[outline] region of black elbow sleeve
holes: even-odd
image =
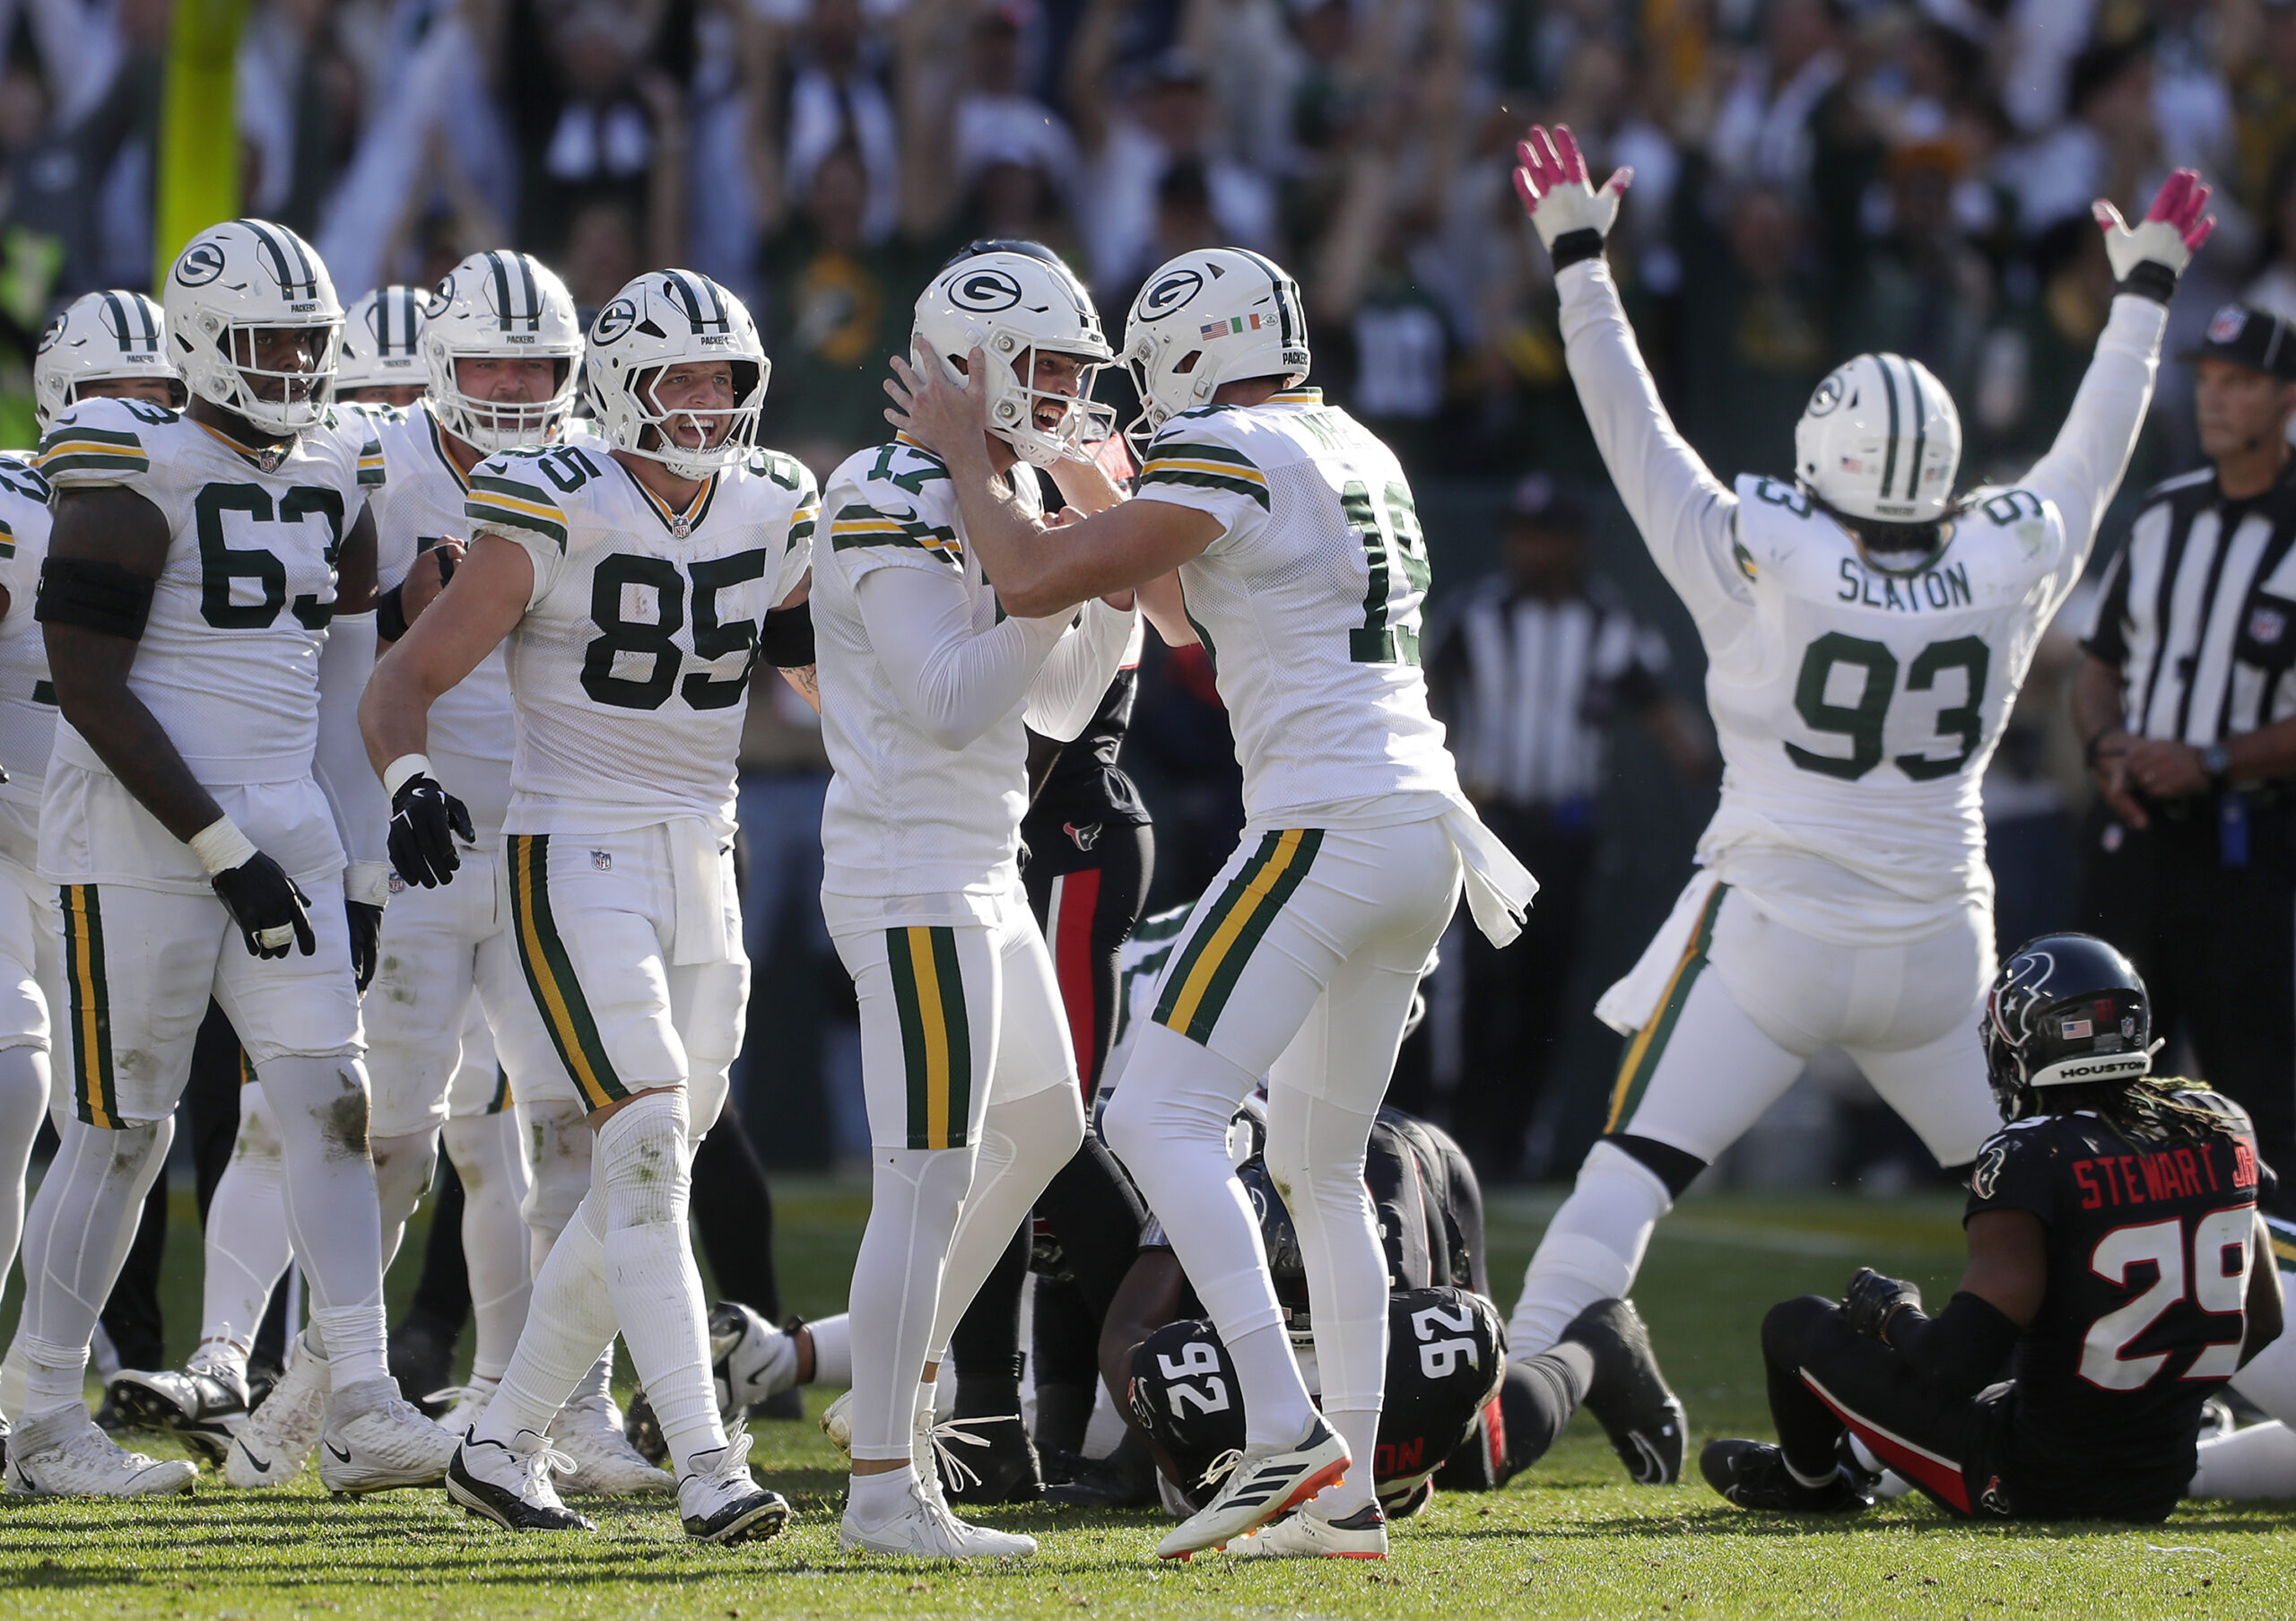
[[[117,564],[98,560],[50,556],[43,562],[34,614],[39,623],[74,625],[104,634],[137,641],[144,632],[157,581]]]
[[[1954,1294],[1944,1312],[1931,1319],[1911,1310],[1902,1312],[1891,1323],[1890,1341],[1918,1372],[1950,1395],[1970,1398],[2002,1379],[2022,1331],[1997,1308],[1977,1294],[1963,1290]]]
[[[764,618],[761,644],[763,658],[777,668],[796,669],[816,663],[814,632],[808,601],[791,607],[769,610]]]

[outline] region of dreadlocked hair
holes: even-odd
[[[2178,1076],[2143,1076],[2126,1079],[2048,1089],[2052,1113],[2091,1112],[2097,1116],[2134,1148],[2154,1150],[2164,1144],[2224,1133],[2231,1123],[2222,1111],[2201,1100],[2206,1094],[2204,1087]]]

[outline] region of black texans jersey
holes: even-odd
[[[2048,1226],[2048,1284],[2040,1312],[2015,1350],[2009,1488],[2022,1516],[2159,1519],[2173,1506],[2194,1473],[2199,1408],[2239,1367],[2259,1181],[2271,1174],[2260,1163],[2247,1117],[2218,1094],[2195,1091],[2178,1095],[2214,1117],[2170,1139],[2130,1141],[2093,1113],[2049,1116],[2015,1122],[1985,1144],[1973,1168],[1967,1215],[2003,1209],[2030,1210]]]
[[[1373,1463],[1375,1488],[1391,1512],[1416,1496],[1422,1483],[1474,1434],[1505,1368],[1505,1329],[1490,1300],[1465,1288],[1440,1285],[1391,1294],[1385,1395]],[[1207,1503],[1219,1485],[1204,1475],[1222,1454],[1245,1443],[1244,1416],[1233,1365],[1210,1321],[1185,1318],[1166,1325],[1135,1348],[1126,1399],[1135,1421],[1181,1474],[1183,1495],[1198,1510]]]
[[[1032,849],[1040,848],[1069,825],[1088,829],[1095,824],[1143,825],[1152,820],[1134,782],[1117,763],[1128,729],[1138,688],[1137,662],[1121,667],[1104,695],[1100,706],[1078,736],[1062,747],[1035,796],[1023,825],[1023,841]]]

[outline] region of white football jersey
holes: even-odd
[[[1431,568],[1407,481],[1389,448],[1311,388],[1300,388],[1251,408],[1212,405],[1177,415],[1160,431],[1144,459],[1137,496],[1191,507],[1222,521],[1226,532],[1179,571],[1188,615],[1213,661],[1243,771],[1247,824],[1255,827],[1399,824],[1439,812],[1460,796],[1455,765],[1429,706],[1419,641]]]
[[[420,554],[447,539],[466,540],[473,529],[466,510],[471,485],[448,454],[444,431],[427,399],[405,409],[353,405],[371,418],[388,475],[373,502],[378,523],[378,588],[386,591],[404,581]],[[426,754],[469,809],[483,849],[492,847],[507,809],[516,736],[505,643],[493,649],[465,680],[438,698],[430,710]],[[571,421],[559,442],[583,444],[596,462],[604,452],[589,423]]]
[[[595,441],[510,451],[479,464],[465,509],[473,532],[500,535],[520,545],[534,561],[535,586],[525,616],[505,643],[517,736],[506,832],[596,834],[633,830],[689,816],[702,817],[722,839],[734,832],[735,776],[750,678],[759,660],[763,617],[806,577],[818,506],[813,478],[796,459],[765,449],[709,481],[686,512],[673,512],[601,445]]]
[[[288,782],[310,779],[317,736],[318,660],[335,609],[338,551],[386,471],[370,419],[345,412],[300,435],[283,453],[244,448],[190,417],[144,402],[105,398],[84,401],[56,420],[42,441],[37,467],[57,490],[122,485],[152,501],[167,521],[171,539],[128,682],[203,786]],[[57,725],[54,760],[100,774],[109,770],[67,722]]]
[[[824,745],[834,771],[822,817],[825,892],[855,897],[1006,896],[1018,883],[1019,824],[1028,806],[1024,698],[967,746],[952,751],[934,739],[905,705],[877,658],[857,600],[859,582],[878,568],[909,568],[950,577],[966,593],[974,635],[988,633],[1004,615],[969,546],[953,484],[942,460],[904,439],[857,452],[832,472],[823,501],[828,542],[817,562],[813,596]],[[1031,470],[1019,467],[1011,481],[1022,507],[1039,510],[1039,486]],[[964,921],[955,913],[931,920]]]
[[[0,800],[25,808],[35,824],[57,725],[57,710],[41,630],[35,617],[36,595],[49,533],[48,486],[25,457],[0,454],[0,583],[4,583],[11,597],[5,618],[0,618],[0,768],[7,772]]]

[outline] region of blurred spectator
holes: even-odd
[[[1435,710],[1447,725],[1465,789],[1487,824],[1540,879],[1540,893],[1519,939],[1501,953],[1472,929],[1463,930],[1465,992],[1455,1129],[1486,1180],[1512,1181],[1522,1175],[1527,1130],[1568,1026],[1566,1001],[1597,842],[1595,809],[1605,772],[1605,728],[1629,714],[1648,728],[1684,777],[1704,773],[1709,752],[1699,728],[1659,684],[1667,660],[1665,639],[1627,613],[1610,587],[1585,574],[1587,510],[1581,495],[1535,474],[1519,484],[1506,516],[1503,565],[1454,602],[1431,636],[1428,672]]]

